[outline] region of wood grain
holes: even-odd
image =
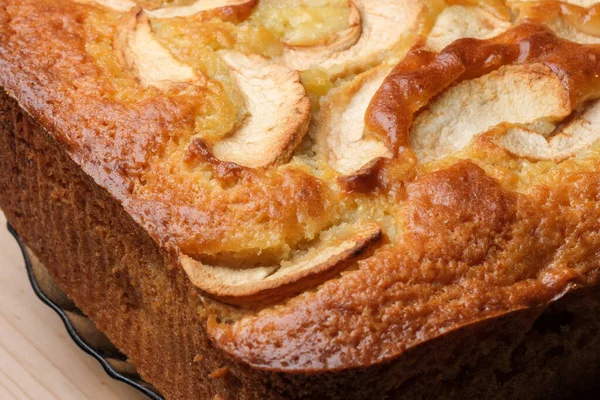
[[[36,297],[28,281],[22,256],[18,246],[6,228],[5,216],[0,212],[0,399],[13,400],[29,399],[66,400],[97,400],[120,399],[143,400],[145,396],[126,385],[110,378],[96,361],[85,353],[72,341],[59,317]]]

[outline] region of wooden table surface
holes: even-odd
[[[147,400],[145,396],[126,385],[110,378],[96,361],[85,353],[72,341],[59,317],[36,297],[28,281],[23,259],[18,246],[6,228],[6,220],[0,211],[0,400],[22,399],[35,400],[101,400],[120,399]]]

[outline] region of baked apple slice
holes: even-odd
[[[502,134],[494,136],[493,133],[489,135],[495,144],[501,146],[514,155],[534,161],[547,160],[558,162],[574,156],[600,139],[600,101],[595,101],[576,111],[577,115],[564,124],[551,125],[549,130],[541,131],[531,127],[512,127]]]
[[[443,9],[443,11],[438,15],[434,24],[426,40],[426,48],[436,51],[439,51],[454,41],[461,38],[468,37],[483,39],[489,38],[498,35],[511,27],[510,16],[497,10],[492,11],[491,9],[482,7],[455,4]]]
[[[518,21],[538,23],[546,25],[554,31],[560,37],[580,43],[600,43],[600,3],[594,1],[586,0],[548,1],[508,0],[507,4],[518,17]]]
[[[336,170],[343,175],[351,175],[378,158],[389,158],[393,155],[381,140],[364,136],[365,125],[364,118],[369,103],[389,72],[389,67],[381,66],[360,75],[349,83],[332,91],[322,103],[320,117],[314,129],[319,154]]]
[[[276,59],[293,70],[306,70],[312,67],[318,67],[328,71],[334,75],[338,75],[359,65],[363,68],[381,61],[384,55],[393,49],[411,32],[417,29],[421,13],[425,12],[425,7],[420,0],[353,0],[349,2],[350,12],[350,28],[337,34],[326,44],[305,47],[295,46],[285,46],[282,55]]]
[[[502,124],[529,126],[533,129],[544,130],[571,114],[569,94],[559,78],[551,69],[543,64],[509,65],[478,78],[462,82],[450,88],[429,104],[414,120],[410,134],[410,145],[421,163],[440,159],[469,145],[474,137]]]
[[[306,133],[310,119],[310,101],[301,83],[298,73],[257,55],[247,56],[234,50],[223,50],[218,53],[226,65],[245,101],[245,116],[228,135],[208,145],[212,154],[219,160],[251,168],[258,168],[289,160],[294,150]],[[191,67],[175,59],[172,54],[157,41],[152,32],[147,13],[139,9],[135,9],[124,18],[114,40],[115,51],[123,66],[134,74],[142,85],[155,87],[160,90],[184,89],[188,85],[205,85],[206,78]]]
[[[174,88],[192,84],[203,84],[206,78],[189,66],[179,61],[163,46],[154,37],[147,14],[139,8],[134,8],[122,21],[117,31],[113,44],[117,57],[124,68],[131,71],[139,80],[142,85],[155,87],[160,90],[167,91]]]
[[[381,228],[376,223],[360,223],[355,225],[345,224],[333,228],[321,234],[321,238],[308,249],[277,265],[264,266],[236,267],[209,265],[184,255],[181,256],[182,265],[190,281],[197,287],[224,302],[249,307],[260,305],[266,302],[275,302],[283,298],[289,297],[311,286],[315,286],[338,273],[380,240],[382,233]]]
[[[275,163],[288,161],[297,146],[306,133],[310,120],[310,101],[300,81],[299,74],[282,65],[276,64],[258,55],[247,56],[239,52],[230,50],[223,50],[218,53],[228,66],[238,87],[245,97],[246,109],[246,116],[230,135],[212,145],[212,151],[216,158],[247,167],[256,168],[267,166]]]
[[[575,43],[559,38],[543,25],[521,24],[496,37],[485,40],[463,39],[454,42],[438,53],[416,48],[390,73],[372,100],[367,111],[367,130],[384,142],[395,156],[411,148],[421,161],[429,161],[443,157],[468,145],[475,135],[484,134],[507,146],[521,144],[521,148],[512,148],[513,153],[534,158],[542,156],[558,157],[569,153],[586,141],[565,140],[565,132],[555,129],[556,124],[568,116],[577,117],[576,112],[589,101],[600,97],[600,81],[598,74],[600,59],[600,47]],[[535,140],[541,140],[546,135],[552,135],[556,144],[548,143],[549,149],[531,153],[532,136],[524,135],[526,131],[541,134]],[[503,135],[510,132],[508,139],[497,140],[498,135]],[[595,134],[585,140],[594,141]],[[528,137],[529,145],[524,145]]]
[[[348,83],[330,92],[321,102],[321,115],[315,126],[314,135],[317,139],[318,152],[333,168],[343,175],[350,176],[360,174],[365,171],[379,159],[392,157],[392,153],[382,140],[372,135],[368,135],[365,128],[365,115],[370,102],[392,68],[382,65],[358,76]],[[437,51],[457,39],[470,36],[484,38],[493,36],[507,29],[511,25],[508,16],[499,15],[481,7],[454,5],[444,9],[437,19],[425,43],[425,49]]]

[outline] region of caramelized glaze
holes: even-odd
[[[505,65],[529,63],[542,63],[549,67],[558,75],[569,92],[573,110],[584,101],[600,96],[600,79],[598,75],[600,68],[600,46],[592,45],[582,45],[559,38],[543,25],[523,23],[496,37],[486,40],[468,38],[457,40],[437,54],[419,47],[414,49],[393,69],[371,101],[365,119],[367,130],[385,142],[395,155],[408,148],[410,129],[415,113],[424,107],[437,95],[452,85],[464,80],[480,77]]]

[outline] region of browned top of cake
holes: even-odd
[[[107,189],[189,276],[191,282],[217,306],[207,314],[207,328],[217,346],[257,368],[294,371],[319,371],[365,366],[394,358],[409,348],[467,324],[549,301],[576,287],[596,284],[599,270],[600,128],[600,39],[593,2],[461,1],[423,0],[210,0],[141,1],[119,0],[4,0],[0,6],[0,83],[98,184]]]

